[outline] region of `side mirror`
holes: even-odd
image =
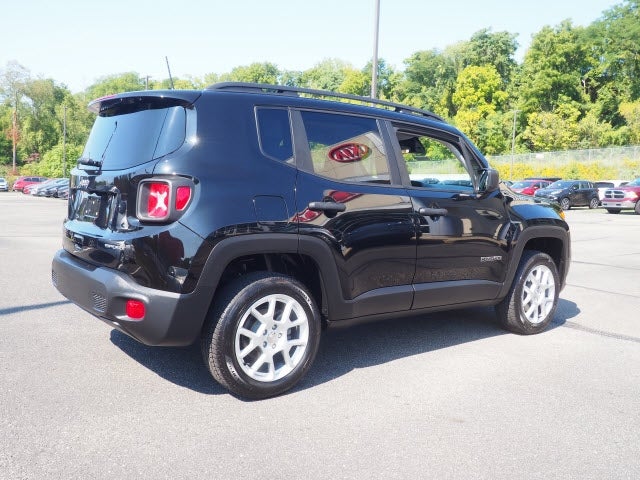
[[[488,168],[482,173],[480,181],[480,190],[486,192],[493,192],[499,188],[499,173],[496,169]]]

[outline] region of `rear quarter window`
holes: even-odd
[[[288,110],[279,108],[257,108],[256,115],[260,148],[264,155],[275,160],[282,161],[287,161],[293,158],[290,122]]]

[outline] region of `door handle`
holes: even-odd
[[[310,202],[308,205],[309,210],[314,211],[321,211],[327,213],[332,213],[343,212],[346,210],[346,206],[344,203],[332,202]]]
[[[435,208],[421,207],[418,211],[420,215],[427,216],[445,216],[448,214],[448,210],[444,208]]]

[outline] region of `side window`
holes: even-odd
[[[293,156],[289,115],[287,109],[271,108],[257,108],[256,113],[259,143],[262,153],[270,158],[281,161],[287,161],[292,160]]]
[[[390,183],[389,167],[386,153],[381,138],[376,120],[371,118],[315,112],[303,111],[301,114],[306,132],[312,162],[313,172],[318,175],[341,181],[359,182]]]
[[[435,188],[453,190],[473,190],[474,186],[472,179],[465,166],[464,159],[456,144],[451,140],[429,135],[424,132],[397,129],[398,142],[409,173],[412,185],[416,187]]]

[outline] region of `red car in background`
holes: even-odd
[[[11,190],[15,191],[19,191],[23,192],[24,188],[29,185],[42,182],[49,179],[47,177],[35,176],[21,176],[16,179]]]
[[[517,182],[511,185],[510,189],[519,194],[533,196],[536,190],[541,188],[545,188],[551,184],[551,181],[543,180],[532,179],[530,180],[525,180]]]

